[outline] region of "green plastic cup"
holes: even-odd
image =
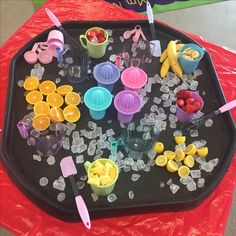
[[[90,184],[92,191],[98,195],[99,196],[105,196],[109,194],[113,191],[114,187],[119,175],[119,171],[117,166],[112,160],[104,158],[100,158],[91,163],[92,162],[86,161],[84,164],[85,169],[87,173],[89,179],[91,169],[97,161],[101,162],[103,165],[107,162],[113,165],[116,171],[116,177],[113,182],[108,185],[104,186],[101,186]]]
[[[89,56],[91,56],[93,58],[100,58],[104,56],[106,52],[106,48],[108,44],[108,35],[107,30],[106,32],[103,28],[97,27],[93,27],[89,29],[88,29],[84,35],[80,35],[80,41],[82,46],[86,49],[87,49]],[[94,43],[89,41],[87,37],[88,30],[89,31],[94,29],[103,30],[105,33],[105,38],[106,40],[102,43]],[[83,42],[85,41],[86,43]]]

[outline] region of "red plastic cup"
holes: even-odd
[[[196,112],[192,113],[188,113],[181,109],[178,105],[177,103],[176,116],[177,117],[179,121],[183,122],[190,121],[192,119],[193,115],[198,113],[202,109],[204,105],[204,101],[203,100],[199,94],[195,92],[192,92],[192,98],[193,98],[201,102],[201,108]]]

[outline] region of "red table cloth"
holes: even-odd
[[[1,226],[11,231],[16,235],[61,235],[65,236],[78,235],[159,235],[185,235],[223,235],[232,200],[232,195],[236,181],[236,155],[234,154],[233,160],[226,174],[220,183],[207,199],[202,202],[199,206],[190,211],[158,213],[152,212],[142,215],[138,214],[130,216],[125,216],[96,220],[92,220],[92,229],[87,231],[81,222],[75,223],[69,223],[63,222],[49,215],[37,207],[28,199],[23,195],[9,178],[4,167],[0,163],[0,188],[1,192],[0,219]],[[52,26],[44,10],[44,6],[50,8],[58,17],[60,21],[75,20],[135,20],[146,19],[145,16],[118,7],[101,0],[50,0],[40,9],[0,48],[0,89],[1,93],[0,106],[0,125],[2,126],[4,115],[4,108],[7,92],[8,79],[10,62],[15,53],[29,41],[39,33]],[[204,47],[211,55],[223,90],[227,101],[229,101],[236,98],[236,52],[215,45],[206,41],[202,38],[198,36],[185,33]],[[231,112],[235,122],[236,116],[236,109]]]

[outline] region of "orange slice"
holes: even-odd
[[[70,92],[66,94],[65,99],[65,103],[68,105],[78,105],[80,103],[81,99],[80,95],[74,92]]]
[[[34,112],[36,115],[43,114],[48,115],[50,110],[50,106],[48,105],[49,104],[43,101],[40,102],[36,103],[34,106]]]
[[[63,85],[59,87],[58,87],[56,91],[58,92],[56,93],[58,93],[63,96],[64,96],[68,93],[73,91],[73,87],[69,85]]]
[[[43,100],[43,96],[41,92],[34,90],[30,92],[28,93],[27,93],[26,97],[26,101],[30,104],[34,105],[35,104],[42,101]]]
[[[63,122],[65,119],[63,114],[63,110],[59,107],[53,107],[50,109],[49,116],[50,114],[50,119],[52,122],[56,122],[58,121]]]
[[[39,81],[37,77],[33,76],[29,76],[31,77],[26,78],[24,82],[23,86],[25,90],[30,91],[38,89],[39,85]]]
[[[63,105],[64,101],[63,97],[60,94],[56,93],[50,93],[49,95],[48,93],[46,100],[49,105],[53,107],[61,107]]]
[[[48,116],[46,115],[41,115],[43,114],[34,116],[32,124],[34,128],[38,131],[42,131],[47,129],[48,128],[50,124],[50,120]]]
[[[79,109],[75,106],[73,105],[69,105],[65,107],[63,111],[63,115],[64,115],[66,121],[71,122],[75,122],[79,120],[80,118],[80,113]]]
[[[39,89],[42,94],[47,95],[56,91],[56,86],[54,82],[47,80],[43,82],[39,85]]]

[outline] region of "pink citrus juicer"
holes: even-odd
[[[91,228],[91,223],[89,213],[86,205],[81,195],[79,195],[79,192],[76,186],[76,184],[73,176],[77,174],[77,170],[71,156],[66,156],[68,157],[63,158],[60,163],[60,167],[64,178],[65,178],[69,177],[70,183],[72,187],[75,198],[77,209],[82,220],[86,228],[89,229]]]

